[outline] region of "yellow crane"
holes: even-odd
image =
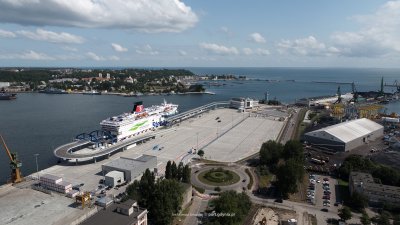
[[[14,183],[18,183],[23,181],[22,179],[22,175],[20,169],[21,166],[22,168],[22,163],[18,160],[17,153],[11,153],[8,148],[1,134],[0,137],[5,150],[10,160],[11,176],[11,182]]]

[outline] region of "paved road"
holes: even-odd
[[[284,144],[288,141],[292,139],[295,131],[296,131],[299,117],[299,115],[301,108],[290,108],[294,110],[296,110],[290,115],[292,115],[287,122],[281,138],[281,143]],[[302,119],[301,117],[300,119]]]

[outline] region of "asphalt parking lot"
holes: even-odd
[[[317,175],[312,173],[309,177],[309,187],[307,191],[307,198],[309,203],[321,208],[330,208],[335,207],[334,205],[336,201],[336,194],[335,187],[337,184],[337,180],[327,176]]]

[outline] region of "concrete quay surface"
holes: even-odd
[[[194,118],[188,119],[170,128],[156,131],[156,138],[124,151],[112,155],[107,159],[95,162],[74,164],[65,162],[40,171],[39,174],[50,174],[63,177],[63,180],[70,182],[74,185],[83,184],[82,189],[86,191],[96,190],[102,177],[101,165],[121,157],[128,157],[135,158],[143,154],[157,156],[159,176],[164,173],[167,160],[188,162],[197,155],[188,153],[193,148],[200,149],[204,148],[206,158],[217,161],[228,162],[234,162],[249,156],[257,152],[263,142],[270,140],[277,140],[286,121],[279,121],[279,117],[275,115],[276,109],[263,109],[263,116],[253,113],[240,113],[236,110],[224,108],[208,111]],[[4,185],[0,189],[0,224],[69,224],[86,216],[97,208],[82,210],[73,206],[74,200],[57,193],[50,195],[31,189],[28,184],[23,188]],[[107,195],[114,195],[125,191],[126,185],[118,190],[114,189],[107,191]],[[157,150],[153,150],[155,145],[159,146]],[[36,173],[30,177],[37,177]]]

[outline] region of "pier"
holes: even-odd
[[[158,131],[151,131],[147,134],[145,134],[132,138],[122,141],[107,145],[103,147],[99,147],[99,143],[87,138],[79,140],[57,147],[54,151],[54,155],[58,158],[64,160],[71,160],[76,162],[80,161],[84,161],[93,160],[95,163],[98,158],[107,156],[108,157],[112,154],[119,151],[124,151],[130,146],[144,142],[150,139],[154,139],[156,135],[160,135],[163,133],[163,129]],[[170,126],[208,111],[219,108],[225,108],[229,107],[229,101],[222,101],[220,102],[215,102],[204,105],[190,110],[167,118],[166,120],[169,125]],[[97,146],[94,150],[89,148],[93,146]],[[82,134],[77,136],[82,136]]]

